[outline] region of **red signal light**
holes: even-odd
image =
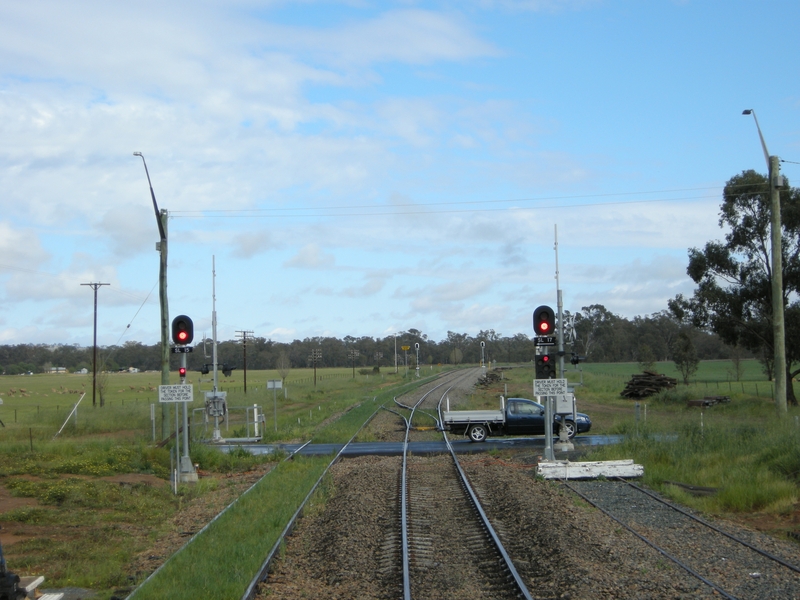
[[[548,306],[538,306],[533,313],[533,324],[534,334],[537,336],[548,336],[552,335],[555,328],[555,315],[552,309]]]
[[[543,356],[542,357],[542,361],[545,363],[549,362],[550,358],[549,355],[545,355]]]
[[[185,378],[186,374],[186,368],[182,367],[180,368],[179,369],[179,374],[181,378]]]
[[[172,340],[175,345],[184,346],[192,342],[193,338],[193,324],[192,319],[184,315],[181,315],[172,320]]]

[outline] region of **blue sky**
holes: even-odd
[[[771,153],[800,163],[800,42],[792,32],[800,16],[797,2],[570,0],[427,2],[264,2],[255,0],[115,3],[35,1],[0,3],[0,343],[92,343],[92,294],[85,282],[110,282],[99,291],[98,342],[105,345],[134,340],[155,344],[159,338],[157,229],[142,162],[132,152],[144,153],[160,207],[169,210],[169,302],[171,315],[188,314],[210,336],[212,256],[216,259],[219,338],[232,339],[238,329],[280,341],[316,336],[382,336],[416,327],[437,341],[451,331],[475,335],[480,330],[531,334],[531,313],[538,304],[556,304],[554,230],[558,226],[560,281],[567,310],[598,303],[627,318],[663,310],[669,298],[694,289],[685,272],[688,248],[723,237],[717,221],[722,186],[745,168],[767,171],[754,121],[740,113],[754,107]],[[787,161],[782,168],[792,183],[800,179],[798,165]]]

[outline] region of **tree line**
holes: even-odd
[[[331,337],[312,337],[285,343],[261,337],[248,338],[244,349],[242,339],[222,341],[217,344],[217,362],[241,370],[244,366],[245,351],[248,370],[277,369],[280,356],[287,358],[289,368],[311,367],[312,350],[320,351],[316,367],[395,368],[395,347],[398,369],[416,368],[418,343],[420,365],[478,363],[482,360],[506,363],[520,363],[532,361],[536,353],[532,335],[521,333],[505,336],[490,328],[475,334],[448,332],[446,339],[437,342],[416,328],[383,338],[346,336],[342,339]],[[574,315],[575,341],[565,345],[568,360],[574,354],[594,362],[640,361],[644,364],[672,358],[672,346],[682,325],[665,311],[654,315],[630,319],[614,314],[599,304],[586,307]],[[92,348],[73,345],[18,344],[0,346],[0,372],[9,375],[30,372],[37,373],[48,372],[57,366],[72,372],[85,368],[92,371]],[[119,345],[98,348],[98,370],[110,371],[134,369],[141,371],[161,371],[161,343],[149,344],[130,341]],[[730,358],[730,351],[718,336],[694,329],[693,338],[700,359]],[[208,339],[193,343],[193,352],[187,355],[187,367],[198,372],[205,364],[211,365],[212,341]],[[179,368],[179,355],[171,355],[172,369]]]

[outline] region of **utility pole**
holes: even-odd
[[[312,362],[314,373],[314,386],[316,389],[317,379],[317,374],[316,372],[317,368],[317,364],[321,359],[321,349],[312,349],[309,357],[309,361]]]
[[[771,209],[772,284],[773,331],[774,345],[774,364],[776,388],[775,395],[776,407],[780,413],[786,414],[788,410],[787,403],[787,380],[785,338],[784,304],[782,268],[782,246],[781,235],[782,231],[780,207],[780,189],[783,179],[780,173],[780,159],[776,156],[769,156],[770,203]]]
[[[771,286],[772,304],[774,369],[775,379],[775,395],[774,399],[778,412],[785,415],[788,411],[787,402],[787,384],[785,336],[783,282],[782,271],[782,247],[781,236],[782,230],[780,208],[780,188],[784,185],[782,176],[780,172],[780,160],[778,156],[771,156],[768,151],[754,109],[743,110],[743,115],[753,114],[768,169],[770,197],[771,237],[771,261],[772,277]]]
[[[353,349],[349,351],[348,356],[352,361],[352,365],[353,379],[355,379],[355,360],[360,356],[360,352],[355,349]]]
[[[161,314],[161,385],[170,385],[170,371],[169,316],[167,290],[167,231],[168,213],[166,209],[159,210],[144,156],[141,152],[134,152],[133,154],[142,158],[148,182],[160,236],[160,241],[156,243],[156,249],[160,254],[159,285],[159,294]],[[169,403],[162,403],[162,439],[166,439],[170,435],[169,418]]]
[[[244,382],[244,393],[247,394],[247,362],[246,355],[247,337],[249,333],[251,335],[255,332],[251,331],[236,331],[237,337],[240,337],[242,339],[243,347],[243,360]]]
[[[96,386],[97,364],[97,291],[100,286],[107,285],[111,285],[108,283],[82,283],[81,286],[91,286],[94,292],[94,322],[93,345],[93,364],[92,399],[93,407],[96,407]],[[101,406],[104,406],[104,401],[101,395]]]

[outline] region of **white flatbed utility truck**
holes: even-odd
[[[466,435],[472,442],[483,442],[488,436],[521,435],[545,435],[545,407],[534,400],[522,398],[505,398],[501,397],[501,410],[449,410],[449,399],[447,409],[442,414],[442,429],[457,435]],[[572,415],[555,415],[552,432],[558,435],[562,426],[566,428],[567,435],[571,439],[578,433],[588,432],[592,426],[588,415],[581,413],[575,413],[574,420]]]

